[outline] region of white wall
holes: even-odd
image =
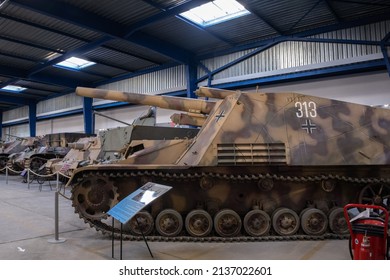
[[[83,117],[82,115],[78,115],[76,116],[72,116],[61,118],[49,119],[51,120],[38,121],[37,124],[36,135],[41,135],[54,133],[65,132],[82,132],[84,131],[84,127],[83,123],[84,123]]]
[[[359,74],[318,79],[286,83],[275,85],[263,86],[259,88],[259,91],[266,92],[295,92],[322,97],[330,98],[350,102],[358,103],[368,105],[379,105],[390,104],[390,79],[389,74],[385,71],[381,71],[377,72],[371,72],[363,74]]]

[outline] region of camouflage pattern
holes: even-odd
[[[174,187],[164,197],[156,201],[142,213],[141,220],[148,221],[144,227],[153,227],[149,235],[159,235],[169,238],[181,235],[206,238],[215,235],[225,239],[240,236],[258,237],[272,235],[290,236],[300,234],[314,236],[342,235],[348,232],[341,207],[350,202],[373,203],[390,207],[390,147],[390,110],[295,93],[265,93],[235,92],[203,88],[197,91],[204,96],[220,99],[209,106],[210,111],[197,111],[207,116],[197,136],[191,139],[130,142],[129,149],[134,152],[127,153],[125,159],[106,165],[93,165],[77,169],[68,184],[72,187],[73,206],[82,219],[103,232],[109,233],[109,225],[105,224],[106,212],[118,202],[146,182],[154,182]],[[115,100],[132,100],[134,94],[114,91],[106,92],[99,90],[96,95],[109,97]],[[87,201],[96,192],[105,194],[99,203]],[[130,222],[128,236],[134,235],[138,227]],[[151,103],[158,106],[150,97],[141,104]],[[182,104],[191,104],[192,100],[181,99]],[[103,185],[103,189],[88,186]],[[169,98],[164,101],[169,104]]]
[[[134,120],[133,124],[123,127],[113,128],[101,131],[97,136],[80,138],[76,142],[68,143],[69,152],[61,159],[55,159],[49,160],[46,164],[46,170],[49,175],[58,172],[67,176],[71,176],[77,167],[94,164],[107,163],[112,163],[124,158],[124,155],[132,153],[128,148],[131,142],[141,139],[146,139],[151,141],[159,139],[192,138],[197,134],[198,129],[184,128],[157,127],[155,119],[155,108],[149,108],[148,112],[144,115]]]

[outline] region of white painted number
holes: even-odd
[[[297,102],[296,101],[295,106],[297,109],[296,116],[299,118],[305,117],[306,118],[312,117],[310,118],[315,118],[317,115],[316,103],[312,101],[308,102],[304,101],[306,102]]]

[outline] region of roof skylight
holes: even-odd
[[[95,62],[93,62],[83,59],[76,57],[71,57],[59,63],[55,64],[56,66],[68,68],[72,69],[79,70],[84,68],[95,64]]]
[[[21,92],[25,90],[26,90],[26,88],[19,86],[12,85],[8,85],[3,87],[0,89],[7,91],[17,93]]]
[[[249,14],[250,12],[244,8],[241,4],[234,0],[217,0],[210,2],[194,8],[190,10],[180,14],[180,16],[184,17],[193,22],[204,27],[216,24],[239,17]]]

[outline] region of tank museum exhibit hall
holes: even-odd
[[[0,263],[5,272],[18,278],[36,276],[45,279],[68,276],[110,278],[136,277],[140,279],[211,278],[218,276],[230,279],[264,277],[276,279],[326,277],[382,277],[386,266],[377,261],[390,259],[388,230],[390,203],[390,3],[386,0],[105,0],[0,0]]]

